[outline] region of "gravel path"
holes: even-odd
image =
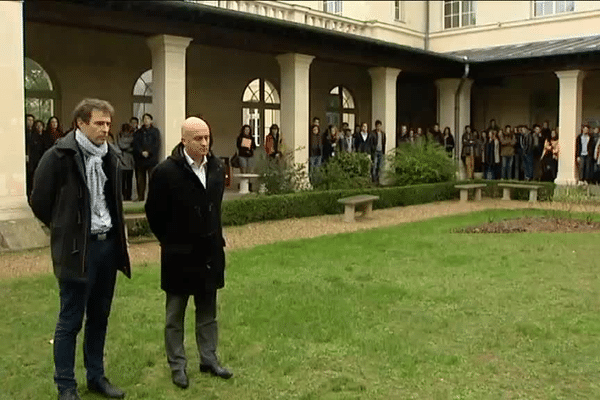
[[[505,201],[490,199],[485,199],[480,202],[461,203],[457,201],[448,201],[403,207],[375,210],[371,219],[358,218],[356,223],[351,224],[342,222],[341,215],[331,215],[257,223],[236,227],[225,227],[225,233],[228,251],[236,249],[253,247],[253,246],[300,238],[308,238],[323,235],[362,230],[411,222],[441,216],[457,214],[488,209],[501,208],[518,209],[523,208],[560,209],[565,210],[569,208],[555,203],[539,203],[534,206],[525,201]],[[30,276],[52,272],[49,248],[30,251],[0,254],[0,279]],[[159,261],[160,249],[156,241],[130,245],[130,254],[133,264]],[[582,211],[600,212],[600,208],[588,208]]]

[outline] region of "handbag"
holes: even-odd
[[[239,157],[237,152],[236,151],[232,157],[230,162],[232,167],[235,168],[240,168],[240,162]]]

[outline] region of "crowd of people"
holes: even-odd
[[[557,175],[558,161],[560,154],[558,127],[550,128],[548,121],[530,126],[524,125],[499,127],[495,120],[491,120],[488,128],[479,133],[470,126],[466,126],[462,138],[461,159],[465,165],[467,178],[472,179],[477,172],[483,173],[485,179],[512,179],[529,181],[533,180],[542,181],[554,181]],[[576,167],[579,181],[589,183],[596,183],[600,181],[600,129],[596,126],[592,131],[589,126],[583,125],[576,141]]]
[[[133,178],[135,174],[137,201],[144,201],[149,176],[153,169],[158,164],[160,147],[160,132],[153,124],[153,116],[147,113],[142,116],[142,126],[140,126],[138,117],[132,117],[128,123],[121,125],[121,129],[116,135],[110,132],[108,138],[108,142],[114,145],[122,161],[122,191],[124,200],[133,200]],[[27,184],[27,192],[29,197],[33,188],[33,176],[43,154],[55,144],[57,140],[65,136],[76,127],[74,123],[69,130],[64,131],[57,117],[53,115],[46,124],[31,114],[26,114],[26,129],[25,136],[26,140]]]

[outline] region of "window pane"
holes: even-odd
[[[535,4],[535,16],[542,16],[543,14],[543,2],[539,1],[536,1]]]
[[[44,69],[38,64],[34,61],[28,58],[25,58],[25,80],[24,84],[26,89],[33,90],[43,90],[52,91],[53,89],[52,83],[48,75]]]
[[[462,1],[462,13],[466,13],[470,11],[471,10],[470,5],[471,7],[471,1]]]
[[[247,86],[244,92],[242,101],[245,102],[260,102],[260,94],[259,90],[260,86],[260,81],[259,79],[255,79]]]
[[[575,9],[575,2],[573,1],[566,1],[566,11],[571,12],[573,12]]]
[[[267,81],[265,81],[264,88],[265,86],[265,91],[264,95],[265,103],[272,104],[279,104],[280,102],[279,96],[277,91],[275,87],[271,82]]]
[[[280,110],[272,109],[265,109],[265,120],[263,132],[263,136],[260,141],[264,140],[264,138],[269,132],[271,125],[276,124],[280,127]]]
[[[460,21],[459,20],[459,15],[457,15],[452,17],[452,27],[457,27],[461,26],[459,24]]]
[[[451,28],[452,27],[451,24],[451,17],[445,17],[444,20],[444,28],[447,29]]]
[[[353,97],[349,90],[345,88],[342,88],[343,98],[343,108],[349,109],[353,109],[354,107],[354,102]]]
[[[339,87],[337,86],[333,88],[330,92],[330,94],[339,94]]]
[[[261,141],[260,136],[261,127],[260,120],[260,113],[258,108],[242,108],[242,125],[250,125],[254,138],[256,146],[260,146]]]
[[[557,1],[556,4],[556,13],[558,13],[565,12],[566,10],[565,3],[567,2],[563,1]]]
[[[459,2],[458,1],[454,1],[452,4],[452,14],[459,14],[460,12],[459,6],[460,6]]]
[[[444,15],[447,16],[451,14],[452,8],[451,1],[445,1],[444,10]]]

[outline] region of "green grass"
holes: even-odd
[[[485,235],[449,233],[454,228],[538,212],[532,211],[487,211],[382,229],[288,242],[228,253],[227,285],[220,293],[220,353],[223,363],[235,372],[233,380],[225,381],[199,374],[193,338],[193,303],[189,304],[186,339],[191,387],[184,392],[172,385],[163,347],[164,296],[159,287],[159,270],[156,264],[134,267],[134,279],[119,278],[107,339],[106,360],[108,377],[126,390],[128,399],[426,399],[600,399],[600,285],[598,247],[600,234],[513,234]],[[0,399],[55,399],[51,340],[58,304],[54,277],[0,281],[0,314],[5,317],[0,332]],[[84,400],[100,398],[87,393],[79,346],[77,374]]]

